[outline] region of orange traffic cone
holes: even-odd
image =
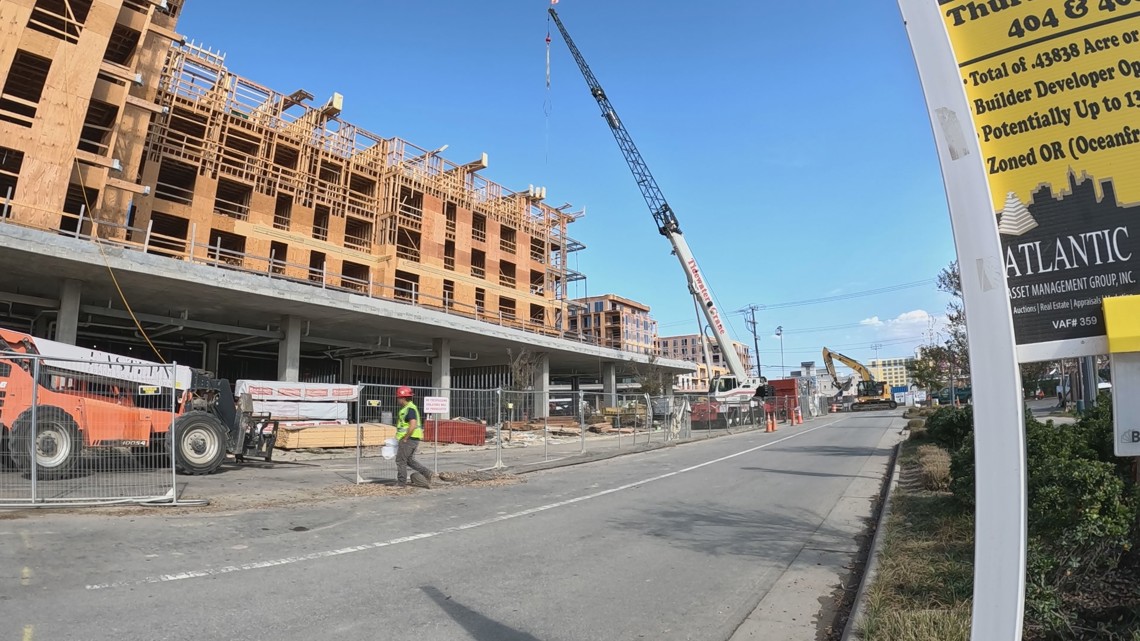
[[[774,413],[769,413],[767,421],[767,432],[775,432],[777,429],[776,425],[776,421]]]
[[[802,425],[803,421],[802,412],[800,407],[795,407],[795,417],[797,425]]]

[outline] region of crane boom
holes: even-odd
[[[690,290],[714,334],[723,359],[736,382],[729,387],[755,389],[760,382],[746,371],[734,348],[721,315],[715,304],[712,294],[682,233],[677,219],[629,133],[615,111],[608,97],[552,6],[549,13],[568,47],[602,113],[635,179],[661,233],[669,240],[677,257],[685,271]]]

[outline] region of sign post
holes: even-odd
[[[450,417],[449,397],[443,396],[428,396],[424,398],[424,413],[430,415],[435,414],[434,445],[434,454],[433,471],[437,476],[439,472],[438,465],[438,452],[440,425],[440,418]]]
[[[976,496],[976,538],[972,637],[973,641],[1021,640],[1025,582],[1026,494],[1023,416],[1010,300],[1008,296],[1002,249],[979,141],[972,128],[970,107],[943,16],[943,5],[933,0],[899,0],[926,98],[947,195],[960,272],[963,302],[970,326],[985,329],[968,333],[974,403],[976,468],[976,487],[988,489]]]

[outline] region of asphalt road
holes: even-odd
[[[154,509],[109,512],[0,514],[0,638],[37,640],[366,639],[517,641],[575,639],[728,639],[811,540],[827,540],[828,516],[872,459],[884,457],[883,437],[902,426],[901,411],[834,415],[772,433],[752,432],[593,463],[525,475],[523,483],[493,487],[452,487],[393,496],[358,497],[250,511],[169,513]],[[801,639],[817,639],[819,623],[805,619]],[[821,585],[807,596],[824,604],[834,587]],[[850,533],[836,531],[831,538],[848,540]]]

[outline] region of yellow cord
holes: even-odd
[[[88,196],[84,182],[83,173],[77,154],[73,156],[85,209],[89,213],[92,226],[92,238],[99,250],[102,258],[121,301],[140,334],[163,365],[167,363],[149,337],[146,331],[132,309],[104,250],[103,244],[98,235],[98,222],[95,218]],[[68,98],[71,94],[65,90],[60,92],[64,97],[64,106],[72,127],[72,131],[76,131],[74,113],[68,103]],[[80,226],[77,230],[77,237],[83,232]],[[68,52],[68,47],[61,47],[62,52]],[[117,148],[119,140],[116,135],[115,142]],[[82,136],[82,128],[78,128],[79,135]],[[116,117],[122,118],[121,111]],[[113,130],[112,135],[118,132]]]

